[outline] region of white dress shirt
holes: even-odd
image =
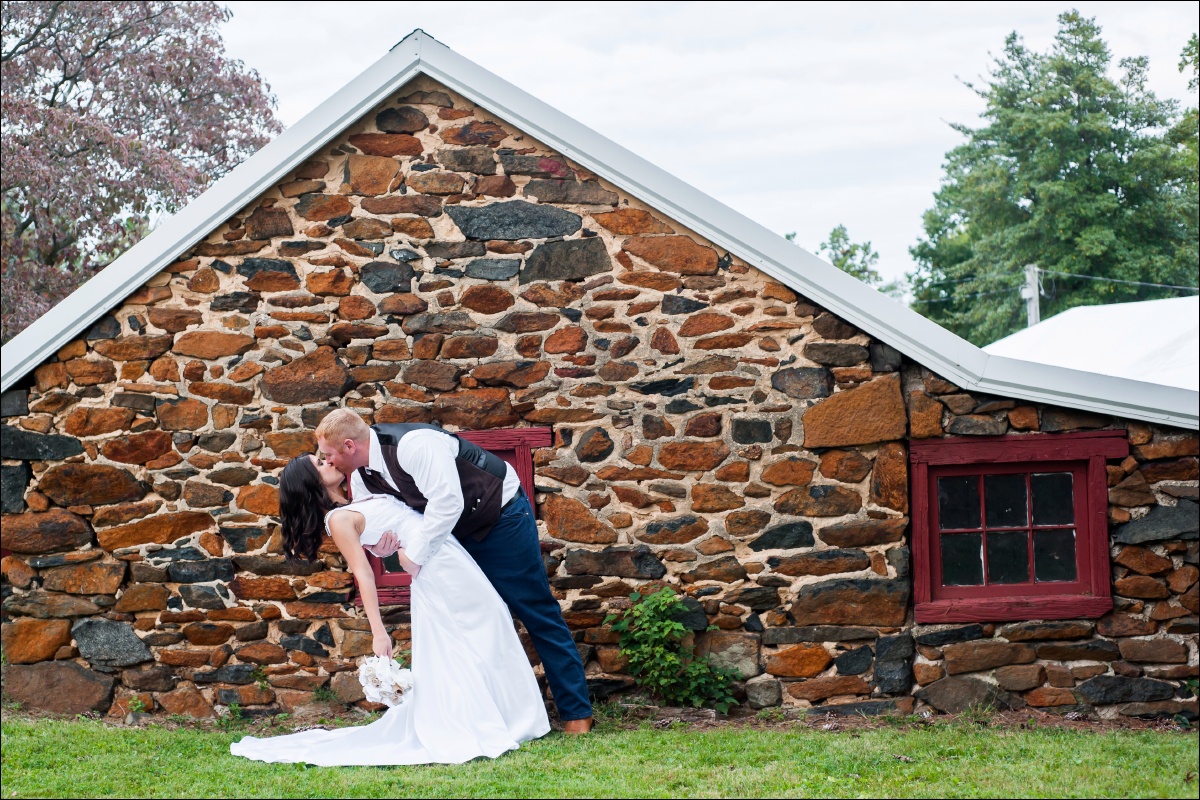
[[[459,443],[455,437],[447,433],[429,429],[417,429],[404,435],[398,443],[397,458],[400,467],[409,475],[428,503],[424,510],[421,535],[414,537],[414,546],[406,550],[406,556],[421,566],[436,552],[458,522],[465,506],[455,461],[459,451]],[[394,489],[398,488],[387,467],[377,435],[373,429],[370,433],[369,469],[381,474]],[[506,504],[515,496],[521,485],[512,464],[506,464],[501,503]],[[351,497],[364,497],[369,494],[359,470],[355,470],[350,479]]]

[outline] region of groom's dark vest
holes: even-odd
[[[398,459],[398,446],[407,433],[421,429],[433,430],[456,439],[458,444],[458,454],[455,460],[464,500],[464,509],[452,532],[457,538],[469,537],[478,540],[485,538],[501,515],[503,486],[508,467],[503,460],[475,444],[433,425],[418,423],[380,424],[371,426],[380,444],[385,464],[398,488],[393,488],[384,475],[367,468],[360,468],[359,472],[367,489],[374,493],[385,494],[396,497],[418,512],[424,511],[429,501],[418,488],[410,475],[401,468]]]

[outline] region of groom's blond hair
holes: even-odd
[[[369,427],[359,414],[350,409],[340,408],[332,411],[323,418],[315,432],[318,439],[324,439],[327,443],[336,444],[340,453],[342,444],[347,438],[359,443],[367,442],[371,433]]]

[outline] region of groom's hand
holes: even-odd
[[[381,558],[389,556],[396,552],[399,547],[399,540],[397,535],[392,531],[386,531],[377,543],[364,548],[376,556]]]

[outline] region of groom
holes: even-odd
[[[582,661],[547,580],[531,505],[512,466],[474,444],[432,425],[417,423],[368,425],[351,409],[335,409],[324,418],[315,432],[321,457],[347,475],[351,495],[382,494],[393,496],[423,514],[424,532],[404,554],[420,567],[452,533],[472,556],[513,614],[525,624],[543,664],[566,733],[588,733],[593,721]],[[383,557],[397,551],[396,537],[389,533],[372,550]]]

